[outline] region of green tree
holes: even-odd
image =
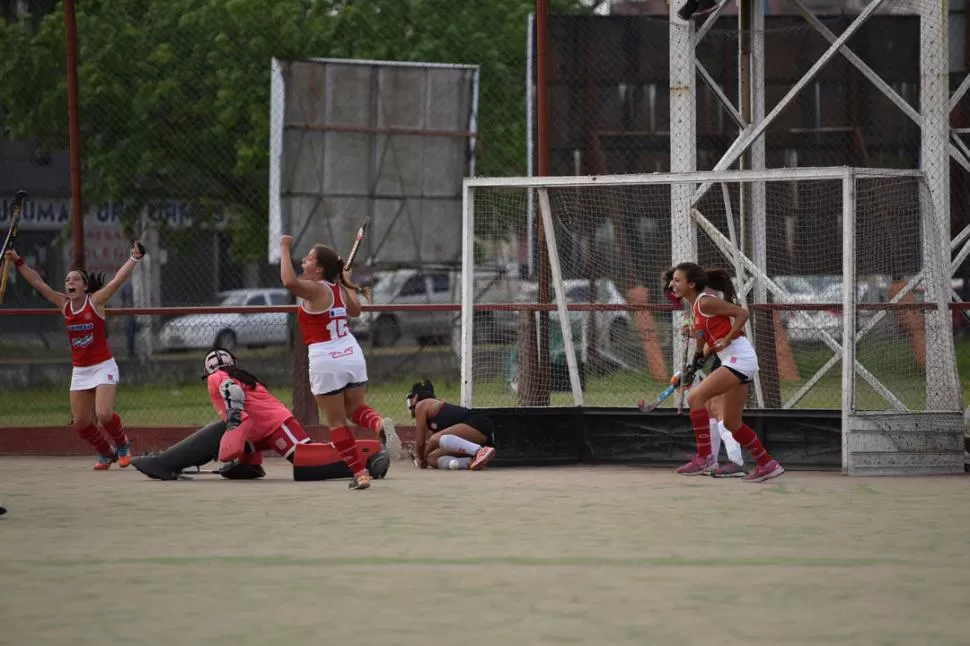
[[[219,209],[234,214],[230,226],[239,258],[260,258],[266,248],[270,59],[325,57],[477,64],[481,66],[479,131],[483,137],[477,172],[484,175],[512,175],[525,173],[524,51],[527,16],[534,7],[533,0],[495,0],[468,2],[449,0],[276,0],[268,3],[261,0],[88,0],[77,4],[79,98],[86,201],[134,200],[127,216],[139,212],[145,202],[169,197],[190,202],[194,214]],[[45,150],[63,150],[68,144],[63,10],[58,6],[52,13],[15,22],[0,21],[0,109],[9,138],[36,140]],[[590,11],[581,0],[553,1],[555,11]]]

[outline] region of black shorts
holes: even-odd
[[[473,413],[463,422],[481,432],[486,437],[485,446],[494,446],[494,429],[492,424],[488,417],[481,413]]]

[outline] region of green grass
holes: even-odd
[[[204,425],[214,418],[203,383],[195,380],[189,382],[146,385],[122,385],[119,390],[117,408],[128,425]],[[907,344],[860,344],[859,361],[911,409],[920,410],[924,407],[925,376],[913,361]],[[5,394],[1,426],[54,426],[67,424],[70,414],[66,384],[52,388],[37,388]],[[584,402],[586,406],[634,406],[639,399],[651,399],[666,386],[666,382],[656,380],[644,371],[624,371],[601,376],[592,375],[587,378]],[[403,398],[413,382],[426,375],[409,374],[395,380],[374,381],[369,385],[368,402],[383,414],[400,419],[405,416]],[[839,409],[841,400],[841,366],[838,362],[797,404],[796,408]],[[786,402],[832,355],[826,348],[797,348],[794,354],[802,380],[781,382],[782,401]],[[474,383],[474,402],[480,406],[518,406],[518,396],[511,392],[504,377]],[[856,377],[856,407],[861,410],[883,410],[890,407],[861,377]],[[970,341],[959,341],[957,355],[965,403],[970,400]],[[456,403],[460,397],[460,383],[456,380],[435,379],[437,396]],[[269,389],[287,406],[292,405],[292,389],[289,383],[271,384]],[[573,406],[571,392],[554,392],[549,399],[552,406]],[[671,397],[663,405],[676,406],[676,397]]]

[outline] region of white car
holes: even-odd
[[[158,336],[159,350],[167,351],[221,347],[231,350],[241,346],[250,347],[287,344],[289,340],[288,312],[259,313],[218,313],[192,314],[176,317],[164,323]],[[283,289],[253,288],[225,291],[220,306],[251,306],[290,305],[291,301],[289,292]]]

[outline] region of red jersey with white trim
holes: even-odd
[[[704,293],[700,293],[693,304],[693,326],[695,331],[703,331],[703,335],[704,341],[713,348],[715,342],[728,336],[733,326],[732,318],[725,315],[706,315],[700,312],[700,302],[703,297],[709,297],[714,298],[713,294]],[[739,336],[744,336],[743,332],[739,332]]]
[[[306,301],[301,299],[297,314],[298,323],[306,346],[317,343],[325,343],[338,340],[342,340],[352,335],[349,328],[347,311],[342,296],[342,291],[339,286],[325,281],[320,281],[330,289],[333,296],[333,302],[329,310],[315,313],[308,311]]]
[[[96,311],[87,295],[83,305],[78,312],[73,312],[70,301],[65,304],[63,312],[65,319],[66,328],[71,347],[72,365],[78,367],[84,367],[98,364],[113,358],[112,354],[106,339],[106,327],[104,318]]]

